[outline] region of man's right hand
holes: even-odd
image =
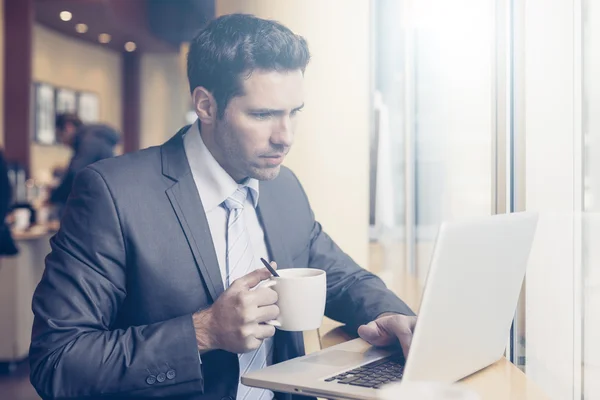
[[[260,268],[234,281],[226,291],[216,300],[212,306],[193,315],[193,319],[198,347],[200,353],[220,349],[234,353],[245,353],[258,348],[264,339],[271,337],[275,334],[275,327],[264,323],[267,321],[276,319],[279,314],[279,309],[275,303],[278,298],[277,293],[269,287],[260,287],[250,290],[264,280],[268,279],[272,274],[265,268]],[[271,263],[276,269],[276,263]]]

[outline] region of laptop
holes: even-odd
[[[364,400],[377,398],[381,387],[391,382],[422,381],[455,382],[492,364],[503,356],[519,296],[537,224],[537,213],[513,213],[442,224],[439,230],[421,302],[419,315],[408,357],[405,361],[399,347],[389,348],[375,348],[361,339],[352,340],[308,355],[283,362],[242,376],[241,381],[245,385],[283,392],[334,399],[355,399]]]

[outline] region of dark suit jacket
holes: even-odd
[[[52,251],[46,259],[46,270],[33,298],[34,323],[30,355],[31,381],[43,398],[95,398],[99,397],[140,398],[164,397],[182,399],[216,400],[235,399],[239,372],[237,355],[223,351],[204,353],[200,366],[191,314],[208,307],[224,290],[208,224],[185,154],[182,137],[184,128],[164,145],[96,163],[78,174],[59,231],[51,241]],[[278,178],[260,183],[260,198],[257,211],[264,228],[270,256],[283,268],[311,267],[326,270],[328,283],[326,315],[344,322],[353,329],[387,311],[412,315],[409,308],[386,288],[380,279],[362,269],[340,250],[315,220],[304,191],[293,173],[283,167]],[[278,362],[304,354],[302,333],[276,331],[274,359]],[[278,398],[290,400],[292,396],[279,394]]]

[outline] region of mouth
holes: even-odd
[[[282,154],[275,154],[273,155],[269,155],[261,156],[261,158],[265,159],[268,165],[272,166],[276,166],[282,163],[286,155]]]

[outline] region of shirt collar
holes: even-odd
[[[247,178],[243,183],[239,184],[223,169],[210,152],[204,143],[198,127],[199,122],[196,120],[184,135],[184,147],[194,180],[198,188],[205,212],[209,212],[217,207],[237,190],[238,186],[245,186],[249,188],[249,195],[255,209],[258,205],[259,191],[259,184],[258,180],[251,178]]]

